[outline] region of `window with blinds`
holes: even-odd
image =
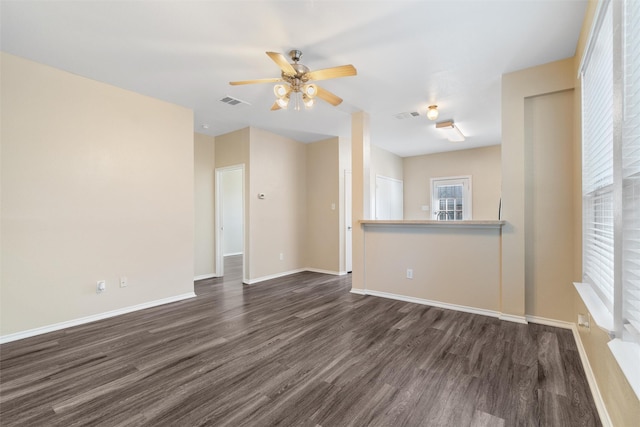
[[[613,91],[612,42],[613,32],[611,3],[609,4],[599,24],[592,46],[588,62],[584,68],[582,76],[583,140],[583,259],[584,281],[592,285],[609,310],[613,312],[614,274],[613,172]]]
[[[582,99],[583,186],[582,190],[583,232],[583,284],[577,284],[576,288],[598,324],[616,337],[608,342],[608,346],[636,394],[640,399],[640,372],[637,368],[637,362],[640,358],[640,0],[601,0],[581,67]]]
[[[582,191],[583,207],[583,280],[590,285],[610,312],[617,338],[640,344],[640,1],[627,0],[618,2],[603,0],[589,42],[581,72],[582,86],[583,159],[582,164],[583,186]]]

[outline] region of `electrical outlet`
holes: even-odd
[[[105,291],[106,289],[106,281],[104,280],[99,280],[101,281],[97,281],[96,289],[96,293],[99,294]]]
[[[409,279],[413,279],[413,270],[411,269],[407,269],[406,272],[406,278]]]
[[[578,314],[578,319],[577,323],[579,327],[582,327],[587,329],[588,331],[590,328],[590,314],[588,313],[586,314]]]
[[[123,288],[128,286],[128,280],[126,276],[121,276],[120,279],[120,287]]]

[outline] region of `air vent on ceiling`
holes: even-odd
[[[230,96],[225,96],[224,98],[220,99],[220,101],[229,105],[234,106],[245,104],[246,105],[251,105],[247,102]]]
[[[420,116],[418,112],[402,112],[404,113],[399,113],[394,115],[394,119],[395,118],[399,120],[407,119],[416,117]]]

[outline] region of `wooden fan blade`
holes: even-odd
[[[275,102],[274,103],[271,108],[271,111],[275,111],[281,109],[281,107],[277,104],[279,103]]]
[[[265,52],[280,68],[286,75],[294,76],[298,73],[282,54],[275,52]]]
[[[335,106],[339,105],[343,101],[341,98],[334,94],[320,87],[316,86],[317,88],[317,97]]]
[[[308,72],[307,75],[310,80],[323,80],[342,77],[353,76],[357,74],[357,71],[354,66],[349,64],[341,66],[324,69]]]
[[[264,79],[259,79],[240,81],[229,82],[230,85],[244,85],[249,84],[266,83],[279,82],[283,80],[280,78],[266,78]]]

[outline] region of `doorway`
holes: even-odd
[[[216,169],[216,206],[215,211],[216,233],[216,277],[224,276],[225,257],[242,257],[242,266],[244,266],[245,259],[244,240],[245,233],[244,214],[244,164]]]

